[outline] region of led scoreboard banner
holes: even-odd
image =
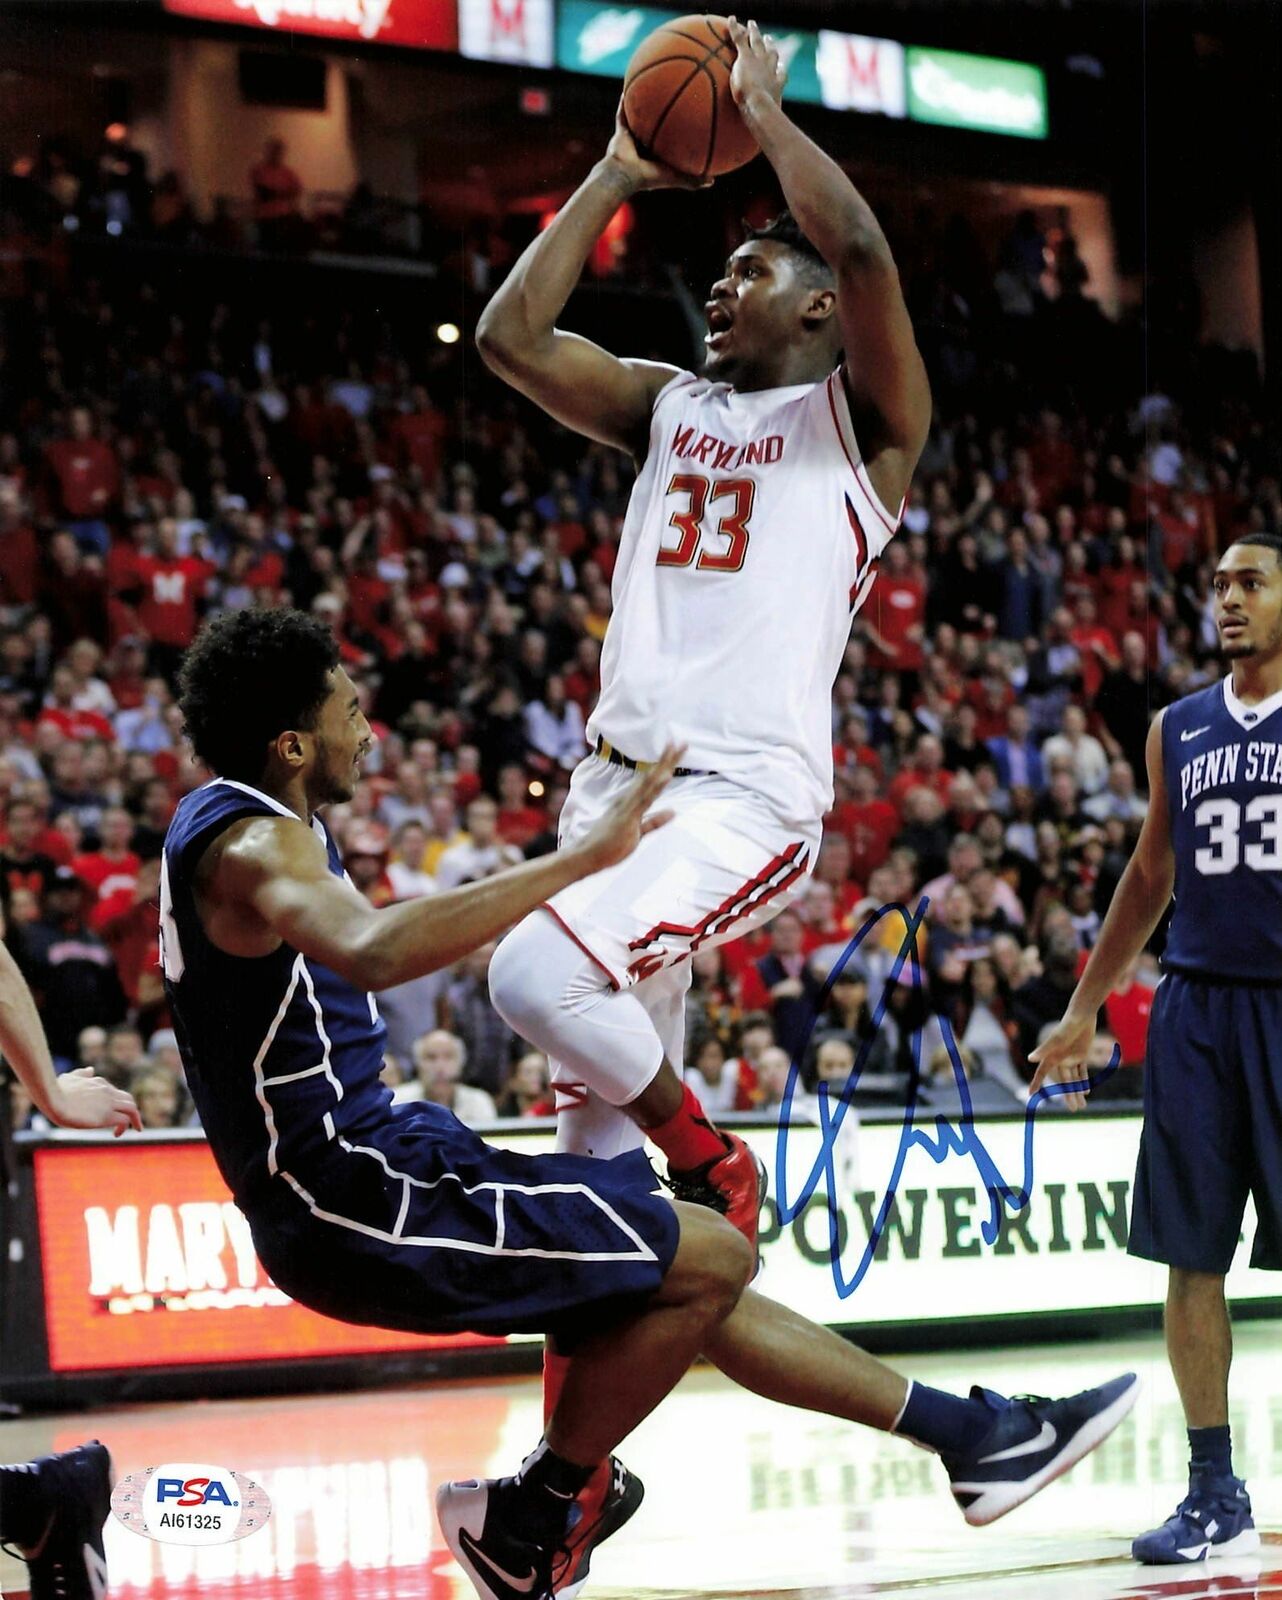
[[[36,1150],[34,1166],[50,1370],[68,1372],[415,1351],[430,1345],[498,1343],[483,1338],[438,1339],[337,1322],[307,1310],[276,1288],[257,1259],[247,1222],[231,1200],[205,1143],[151,1143],[127,1151],[116,1145],[55,1147]]]
[[[458,48],[457,0],[163,0],[164,9],[174,14],[206,21],[256,27],[283,34],[300,33],[324,38],[452,51]]]
[[[167,12],[189,18],[320,38],[458,53],[472,59],[622,79],[630,54],[642,38],[681,13],[649,5],[611,4],[596,0],[161,0]],[[1049,131],[1045,72],[1029,63],[905,45],[899,41],[831,30],[810,31],[782,26],[770,18],[768,8],[761,16],[788,71],[784,99],[823,106],[833,111],[872,114],[1017,137],[1045,139]]]

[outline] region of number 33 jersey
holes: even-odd
[[[840,668],[852,619],[872,588],[878,558],[899,522],[878,501],[859,453],[840,373],[821,383],[742,393],[687,372],[676,375],[656,397],[646,460],[632,492],[612,584],[613,614],[602,648],[600,699],[586,729],[634,759],[653,760],[668,738],[687,745],[681,764],[722,774],[762,795],[785,821],[818,819],[832,804],[831,688]]]
[[[1175,865],[1174,904],[1164,960],[1172,969],[1263,983],[1282,983],[1282,692],[1256,705],[1245,705],[1234,694],[1231,677],[1174,703],[1163,715],[1162,753]]]

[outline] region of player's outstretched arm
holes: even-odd
[[[1150,726],[1145,749],[1150,801],[1138,843],[1115,892],[1096,943],[1061,1022],[1029,1058],[1038,1066],[1031,1087],[1034,1092],[1047,1083],[1072,1081],[1083,1077],[1083,1065],[1095,1032],[1097,1014],[1128,965],[1142,952],[1170,900],[1174,881],[1174,861],[1162,759],[1161,728],[1163,713],[1159,713]],[[1064,1096],[1066,1107],[1079,1110],[1085,1102],[1084,1094]]]
[[[696,185],[694,180],[640,156],[619,108],[615,133],[604,157],[547,228],[524,252],[485,309],[477,329],[477,347],[489,367],[566,426],[591,438],[641,456],[645,453],[654,397],[679,369],[652,362],[619,358],[587,339],[556,328],[557,320],[580,277],[591,250],[618,208],[640,189]]]
[[[753,22],[745,26],[731,17],[729,24],[737,55],[729,84],[740,113],[776,172],[792,215],[835,273],[838,283],[837,312],[844,340],[846,382],[865,459],[879,498],[894,511],[904,496],[931,422],[931,399],[927,375],[917,345],[889,245],[873,211],[838,165],[795,125],[779,106],[785,76],[776,51]]]
[[[113,1130],[117,1137],[132,1127],[141,1130],[141,1120],[133,1098],[87,1068],[56,1075],[33,996],[9,950],[0,941],[0,1050],[30,1095],[35,1107],[54,1124],[68,1128]]]
[[[301,819],[257,818],[230,830],[206,880],[206,892],[215,908],[249,909],[274,934],[363,989],[379,991],[446,966],[496,937],[567,885],[615,863],[633,851],[643,835],[666,823],[672,813],[649,811],[679,762],[683,749],[669,746],[652,769],[640,775],[594,828],[577,844],[466,886],[376,911],[351,884],[331,873],[322,842]]]

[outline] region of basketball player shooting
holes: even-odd
[[[806,886],[832,799],[830,699],[855,614],[871,590],[878,557],[894,533],[931,416],[931,395],[889,246],[873,212],[842,171],[780,109],[785,72],[767,36],[729,19],[735,55],[729,89],[744,124],[775,169],[789,210],[736,248],[709,294],[703,373],[615,355],[555,325],[596,241],[620,205],[642,189],[698,186],[699,180],[644,156],[621,112],[604,158],[517,264],[482,316],[477,341],[486,364],[563,424],[631,455],[638,467],[613,581],[614,610],[602,651],[600,700],[586,728],[593,750],[576,769],[561,820],[561,845],[573,845],[671,738],[687,752],[663,800],[674,819],[615,867],[556,895],[501,942],[490,967],[490,996],[503,1017],[553,1061],[560,1150],[609,1158],[651,1139],[664,1151],[677,1195],[718,1208],[755,1244],[760,1198],[757,1164],[741,1141],[717,1131],[682,1080],[684,1003],[693,951],[738,938],[767,922]],[[550,1350],[544,1372],[547,1409],[554,1407],[565,1363]],[[588,1528],[609,1480],[603,1468],[584,1500]]]

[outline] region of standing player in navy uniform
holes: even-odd
[[[185,1069],[214,1157],[250,1225],[260,1258],[279,1285],[299,1301],[340,1320],[427,1332],[551,1332],[572,1359],[545,1436],[514,1478],[444,1485],[437,1502],[447,1541],[484,1600],[545,1600],[578,1592],[592,1548],[633,1514],[642,1488],[622,1466],[590,1539],[576,1542],[574,1578],[564,1581],[575,1494],[701,1353],[741,1384],[777,1400],[905,1434],[941,1454],[968,1522],[987,1523],[1022,1502],[1101,1441],[1134,1403],[1133,1375],[1064,1401],[1007,1400],[982,1389],[963,1399],[910,1383],[873,1358],[747,1288],[756,1252],[716,1211],[664,1197],[641,1150],[607,1160],[564,1153],[534,1157],[491,1148],[443,1108],[425,1101],[396,1105],[380,1080],[384,1032],[370,991],[432,971],[500,933],[550,894],[625,856],[668,815],[650,809],[681,754],[670,747],[573,847],[452,891],[375,911],[349,882],[318,810],[352,795],[372,736],[330,632],[300,612],[240,611],[216,619],[189,650],[182,671],[184,717],[197,754],[220,776],[183,799],[166,836],[161,905],[163,963]]]
[[[1248,1192],[1259,1214],[1252,1265],[1282,1271],[1282,844],[1282,538],[1257,534],[1232,544],[1220,559],[1213,582],[1216,627],[1231,675],[1160,712],[1148,732],[1147,761],[1151,800],[1141,836],[1061,1024],[1031,1056],[1039,1065],[1032,1087],[1080,1078],[1100,1008],[1128,965],[1143,949],[1174,893],[1173,913],[1150,1024],[1145,1072],[1145,1113],[1128,1246],[1132,1254],[1170,1265],[1165,1338],[1190,1432],[1190,1494],[1163,1526],[1135,1539],[1132,1553],[1146,1563],[1177,1563],[1250,1552],[1259,1544],[1244,1483],[1233,1474],[1228,1416],[1228,1382],[1232,1343],[1223,1283],[1237,1246]]]

